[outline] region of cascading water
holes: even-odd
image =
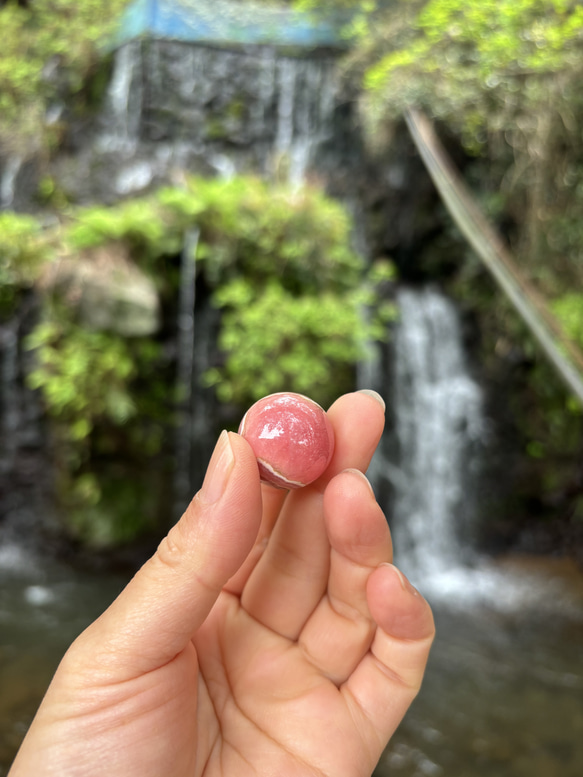
[[[154,167],[150,159],[139,157],[135,158],[139,143],[142,114],[143,90],[141,47],[139,41],[131,41],[118,50],[114,59],[114,66],[106,98],[104,113],[104,126],[97,139],[96,148],[98,155],[108,154],[119,158],[120,163],[113,176],[111,184],[116,195],[125,195],[145,189],[152,181],[154,174]]]
[[[105,112],[107,117],[106,128],[100,138],[100,145],[105,150],[118,150],[128,153],[134,151],[137,144],[140,124],[142,96],[141,90],[140,67],[141,63],[139,42],[133,41],[120,48],[117,53],[114,62],[114,67],[107,95]]]
[[[287,58],[281,58],[279,63],[277,89],[278,96],[277,115],[277,126],[274,147],[276,157],[283,155],[287,158],[288,168],[287,174],[290,184],[297,186],[304,182],[308,170],[313,163],[316,149],[325,143],[333,134],[329,121],[332,115],[334,102],[337,92],[334,62],[327,60],[311,60]]]
[[[4,167],[0,180],[0,210],[10,208],[14,202],[16,194],[16,185],[18,176],[22,168],[23,160],[21,156],[17,155],[9,157]]]
[[[99,132],[92,153],[100,159],[99,197],[114,198],[142,190],[153,183],[167,180],[173,169],[224,175],[254,171],[299,185],[313,167],[338,169],[338,149],[344,149],[343,135],[348,131],[346,122],[338,120],[335,111],[340,104],[340,91],[335,56],[320,54],[302,58],[285,54],[272,47],[233,51],[166,40],[130,41],[120,47],[114,56],[114,65]],[[88,161],[87,166],[94,171],[96,165]]]
[[[373,474],[384,475],[392,483],[393,509],[388,515],[395,546],[395,560],[432,604],[437,625],[437,638],[420,695],[394,737],[374,775],[381,777],[432,775],[520,775],[579,774],[583,758],[578,731],[583,723],[580,707],[582,683],[580,659],[583,618],[581,593],[564,578],[552,576],[542,563],[531,570],[518,559],[487,559],[467,550],[477,499],[472,483],[488,429],[481,389],[469,372],[458,314],[452,302],[434,289],[403,289],[397,294],[400,316],[393,340],[393,454],[378,457]]]
[[[501,611],[514,612],[520,608],[552,612],[578,612],[580,607],[559,579],[553,581],[522,570],[511,571],[480,555],[473,547],[475,521],[480,516],[477,501],[480,461],[488,436],[488,424],[483,414],[483,397],[481,388],[471,375],[464,350],[459,316],[454,303],[433,288],[414,290],[405,288],[398,292],[399,321],[394,338],[393,394],[394,452],[392,456],[380,455],[373,467],[373,475],[390,480],[393,494],[390,522],[394,541],[396,562],[422,591],[436,602],[445,602],[448,607],[473,607],[480,602]]]
[[[459,520],[472,520],[473,507],[470,480],[472,461],[471,451],[479,442],[483,431],[482,396],[480,388],[470,375],[462,348],[460,326],[455,308],[447,298],[433,290],[414,291],[406,289],[398,294],[400,318],[395,335],[395,378],[394,401],[395,427],[399,455],[398,472],[395,484],[394,519],[395,545],[404,568],[414,574],[424,576],[442,572],[461,562],[465,556],[459,536]]]

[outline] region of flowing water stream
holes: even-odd
[[[125,583],[125,577],[112,574],[91,574],[81,569],[53,562],[22,544],[2,538],[0,549],[0,775],[6,775],[11,762],[62,655],[75,637],[106,608]]]
[[[436,576],[459,564],[466,554],[462,543],[460,528],[471,523],[475,513],[472,474],[479,461],[476,451],[484,434],[481,389],[469,373],[462,345],[457,313],[452,303],[441,294],[431,289],[419,291],[404,289],[398,295],[400,322],[395,334],[394,411],[397,451],[394,507],[393,511],[394,539],[405,572],[424,578]]]

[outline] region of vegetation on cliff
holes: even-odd
[[[299,0],[299,5],[316,10],[343,7],[354,12],[345,32],[353,46],[345,61],[345,74],[361,88],[362,117],[373,150],[390,140],[405,111],[412,106],[425,110],[433,119],[488,216],[497,224],[526,278],[546,300],[572,340],[583,345],[583,155],[579,131],[583,118],[580,84],[583,66],[583,10],[573,0],[412,0]],[[351,250],[347,215],[313,191],[272,190],[255,180],[235,180],[230,185],[198,180],[113,207],[74,208],[59,191],[58,182],[46,177],[40,181],[38,202],[51,214],[48,221],[6,212],[0,215],[0,315],[7,319],[26,288],[37,282],[43,265],[56,256],[83,256],[97,248],[123,244],[125,252],[157,283],[162,303],[176,292],[184,233],[193,223],[201,230],[197,258],[200,279],[222,312],[221,357],[204,377],[223,403],[244,404],[284,383],[327,402],[333,373],[336,392],[350,383],[353,366],[368,341],[381,333],[376,319],[365,327],[357,311],[372,304],[375,284],[390,276],[390,267],[381,266],[379,279],[368,275]],[[436,273],[478,322],[481,370],[509,394],[505,410],[527,461],[516,479],[515,493],[555,510],[558,504],[570,517],[583,516],[581,470],[583,414],[536,351],[526,330],[446,219],[419,263],[428,277]],[[56,424],[68,433],[60,438],[64,467],[82,485],[80,502],[98,498],[104,487],[91,478],[87,462],[101,445],[97,428],[130,430],[135,450],[156,451],[167,416],[156,415],[154,398],[168,391],[163,349],[143,349],[144,338],[129,341],[119,333],[88,333],[68,307],[50,303],[43,326],[29,340],[40,358],[33,382],[41,390]],[[7,1],[0,8],[0,22],[5,42],[0,58],[0,157],[52,156],[66,137],[67,119],[88,113],[107,75],[98,50],[126,0],[39,0],[26,4]],[[108,401],[92,399],[91,373],[112,389]],[[68,401],[65,384],[75,385],[87,402]],[[391,306],[379,308],[379,322],[392,316]]]
[[[185,178],[182,187],[165,187],[143,198],[129,200],[112,207],[69,208],[53,226],[43,231],[34,217],[9,213],[0,216],[0,230],[12,236],[10,253],[5,253],[0,270],[16,296],[33,283],[44,300],[42,317],[26,343],[35,355],[36,368],[28,375],[29,386],[41,392],[52,426],[60,492],[72,530],[86,541],[101,544],[127,540],[154,520],[152,505],[140,505],[148,491],[139,476],[128,478],[125,471],[113,489],[111,468],[103,475],[103,457],[124,455],[141,472],[149,472],[152,457],[171,454],[167,442],[177,403],[174,359],[163,347],[169,332],[173,338],[176,325],[180,257],[188,230],[197,229],[200,234],[196,255],[186,258],[197,263],[197,284],[222,312],[215,365],[196,379],[215,389],[220,401],[234,405],[239,418],[249,404],[265,394],[284,389],[306,393],[325,405],[354,385],[354,365],[366,356],[368,342],[385,338],[386,322],[393,317],[393,305],[378,302],[375,289],[393,276],[388,262],[368,269],[350,246],[351,221],[343,208],[316,189],[273,186],[253,177],[228,180]],[[95,327],[95,315],[82,306],[104,303],[103,293],[93,303],[85,292],[88,282],[111,285],[116,272],[128,261],[152,278],[167,314],[160,330],[147,336],[128,336],[113,319]],[[362,317],[366,307],[373,315]]]
[[[61,128],[58,117],[65,103],[68,110],[84,110],[90,100],[90,77],[95,71],[100,58],[98,48],[112,29],[127,0],[38,0],[24,5],[9,0],[0,9],[0,28],[2,32],[2,51],[0,55],[0,150],[25,156],[35,153],[49,153],[59,141]]]

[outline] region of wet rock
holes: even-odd
[[[76,311],[80,322],[88,328],[115,332],[128,337],[148,336],[157,332],[160,325],[160,307],[158,295],[153,281],[128,258],[126,250],[120,245],[111,245],[96,248],[85,252],[77,258],[63,258],[49,265],[40,283],[41,291],[57,295]]]
[[[309,174],[323,175],[324,179],[350,169],[362,160],[357,159],[360,141],[354,113],[355,105],[339,76],[336,51],[311,51],[299,57],[273,47],[242,47],[233,51],[169,40],[129,41],[115,52],[111,78],[104,105],[92,130],[85,125],[76,133],[73,121],[70,132],[74,154],[69,160],[62,156],[52,164],[52,174],[71,200],[77,202],[112,202],[167,182],[175,170],[224,175],[254,171],[263,174],[280,176],[280,159],[285,158],[289,181],[299,183]]]

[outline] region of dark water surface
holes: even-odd
[[[379,777],[578,777],[583,774],[583,579],[575,570],[538,562],[528,570],[499,567],[472,578],[441,582],[441,590],[429,594],[435,610],[438,634],[422,691],[387,749],[375,774]],[[73,638],[109,604],[126,581],[120,576],[91,574],[56,564],[35,566],[30,559],[18,558],[18,550],[0,549],[0,776],[4,777],[62,654]]]
[[[16,547],[0,547],[0,777],[6,775],[10,765],[62,656],[75,637],[106,608],[125,584],[126,578],[114,575],[92,574],[55,563],[39,563]]]
[[[583,776],[583,576],[567,564],[548,562],[520,563],[518,569],[512,565],[492,568],[481,574],[482,595],[467,590],[475,579],[446,607],[440,595],[433,602],[437,635],[422,690],[382,758],[374,777],[578,777]],[[498,595],[486,585],[493,582],[499,586]]]

